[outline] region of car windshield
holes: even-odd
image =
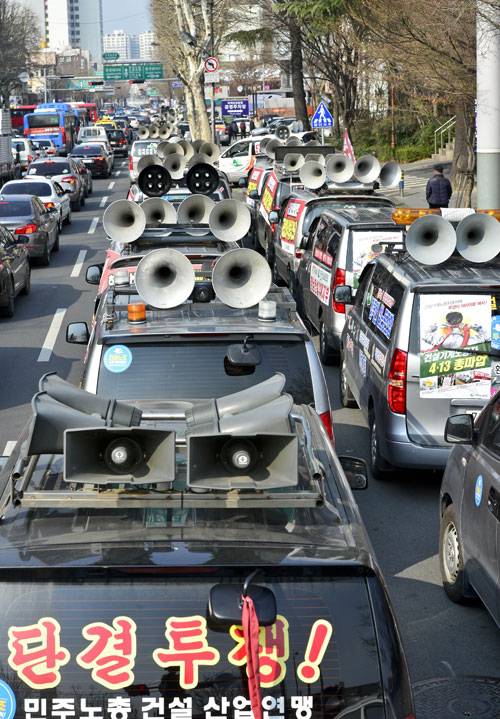
[[[109,398],[138,399],[183,399],[190,400],[216,398],[249,388],[271,377],[278,371],[286,375],[286,389],[297,403],[308,404],[315,402],[306,348],[303,339],[285,338],[278,340],[270,338],[252,337],[248,339],[249,344],[255,346],[258,364],[243,368],[231,364],[227,358],[229,346],[243,346],[244,337],[239,336],[231,340],[226,337],[216,340],[181,341],[170,342],[104,346],[103,350],[98,385],[98,394]],[[114,360],[123,354],[131,359],[125,368]]]
[[[44,162],[42,163],[34,163],[30,165],[28,174],[33,175],[54,176],[66,174],[70,174],[71,170],[68,162]]]
[[[60,122],[58,114],[51,114],[39,113],[27,117],[28,128],[54,128],[59,127]]]
[[[27,199],[18,199],[14,200],[0,200],[0,217],[7,218],[7,217],[28,216],[32,214],[32,207],[31,202]]]
[[[71,154],[75,156],[86,157],[99,156],[102,152],[102,147],[98,144],[91,144],[93,145],[81,146],[75,146],[73,149]]]
[[[44,197],[52,196],[52,189],[49,184],[42,182],[19,181],[21,182],[12,183],[7,185],[2,188],[2,195],[9,194],[26,194]]]

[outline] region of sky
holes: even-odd
[[[150,0],[103,0],[104,33],[122,29],[127,32],[135,34],[143,31],[152,29],[152,24],[149,10]]]

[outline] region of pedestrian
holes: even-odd
[[[435,165],[433,169],[433,173],[426,186],[426,197],[429,208],[448,208],[450,199],[452,195],[452,189],[450,181],[443,175],[444,169],[442,165]]]
[[[230,124],[229,127],[228,132],[229,142],[230,146],[237,138],[238,132],[238,126],[235,120],[233,119]]]
[[[256,129],[256,127],[255,123],[254,118],[251,118],[250,121],[249,126],[250,132],[251,132]]]
[[[242,139],[246,137],[246,123],[243,119],[240,123],[240,129],[241,137]]]
[[[405,171],[401,170],[401,176],[399,182],[399,188],[400,196],[403,197],[404,197],[405,180],[404,172]]]

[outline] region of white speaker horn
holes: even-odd
[[[146,216],[143,208],[136,203],[128,200],[123,199],[112,202],[106,209],[103,216],[103,226],[106,233],[109,238],[115,241],[126,244],[130,243],[138,239],[144,232],[146,225]]]
[[[162,165],[162,160],[160,156],[155,154],[150,154],[148,155],[143,155],[139,160],[137,166],[137,172],[139,173],[145,168],[152,165]]]
[[[168,123],[164,124],[162,124],[159,129],[159,138],[163,140],[167,140],[170,135],[170,128],[168,127]]]
[[[395,162],[386,162],[382,167],[379,178],[379,183],[382,188],[390,188],[397,187],[401,178],[402,174],[401,168],[399,164]]]
[[[189,160],[187,167],[190,169],[198,164],[204,164],[213,165],[213,161],[211,157],[202,153],[194,153]]]
[[[194,154],[195,154],[191,143],[185,140],[180,140],[178,144],[183,148],[185,158],[189,161]]]
[[[231,199],[226,199],[216,203],[210,213],[209,220],[209,228],[213,235],[219,239],[225,241],[237,241],[246,236],[250,228],[251,222],[251,217],[250,212],[246,204],[237,200]]]
[[[140,126],[137,132],[138,138],[141,139],[147,139],[150,137],[150,133],[148,127],[144,126]]]
[[[303,144],[302,140],[297,136],[296,135],[292,135],[290,136],[289,136],[285,143],[288,146],[302,146]]]
[[[184,176],[184,171],[186,167],[186,161],[184,157],[178,154],[169,154],[163,162],[163,166],[167,169],[171,176],[173,180],[181,180]]]
[[[196,139],[194,140],[193,140],[191,144],[192,144],[193,150],[195,154],[199,152],[199,148],[203,145],[205,141],[200,139]]]
[[[326,165],[326,161],[324,156],[322,154],[318,153],[309,153],[305,155],[305,161],[308,162],[316,162],[324,166]]]
[[[218,146],[214,143],[210,142],[204,142],[199,149],[199,153],[207,156],[211,159],[212,163],[216,162],[220,156],[220,150]]]
[[[157,153],[165,159],[166,157],[177,154],[182,157],[186,156],[184,155],[184,149],[179,143],[171,142],[161,142],[157,149]],[[160,152],[160,147],[161,149],[161,155]]]
[[[495,258],[500,251],[500,224],[494,217],[484,214],[471,214],[460,222],[456,230],[457,244],[456,250],[467,260],[474,263],[482,263],[487,262]]]
[[[277,138],[271,138],[265,147],[265,154],[271,159],[275,160],[275,151],[276,147],[281,146],[283,143]]]
[[[457,242],[456,234],[452,224],[440,216],[436,215],[427,215],[417,219],[411,226],[406,235],[405,245],[409,254],[420,263],[426,265],[437,265],[446,261],[454,253]]]
[[[158,139],[160,135],[160,131],[158,126],[153,124],[149,126],[149,137],[152,139]]]
[[[284,158],[283,165],[284,169],[291,172],[298,172],[305,162],[304,156],[298,153],[287,153]]]
[[[319,189],[324,184],[326,177],[325,167],[321,163],[313,161],[306,161],[300,169],[299,174],[300,181],[304,184],[304,186],[310,189]]]
[[[272,280],[271,271],[267,262],[262,256],[253,250],[243,248],[228,251],[219,258],[212,272],[212,283],[215,294],[222,303],[234,308],[247,308],[258,304],[267,294],[271,286]]]
[[[202,194],[194,194],[182,201],[178,208],[177,215],[177,220],[179,224],[187,225],[194,224],[207,224],[206,230],[202,228],[185,228],[189,235],[198,236],[208,234],[209,230],[208,226],[210,214],[216,203],[210,198]]]
[[[262,140],[260,140],[260,154],[265,153],[266,148],[268,143],[269,143],[272,138],[269,136],[262,138]]]
[[[340,153],[336,153],[328,157],[326,161],[326,175],[331,181],[337,184],[341,184],[349,181],[352,179],[354,171],[354,164],[351,159]]]
[[[152,306],[163,309],[175,307],[185,302],[191,294],[195,285],[195,272],[188,258],[179,251],[168,248],[154,250],[145,255],[137,267],[135,279],[137,291],[144,301]]]
[[[364,184],[368,184],[376,181],[380,174],[381,168],[379,161],[373,155],[363,155],[356,163],[354,169],[354,177],[360,182]]]
[[[177,213],[175,207],[169,202],[161,198],[156,198],[152,197],[145,200],[140,205],[144,212],[146,217],[146,222],[147,226],[157,227],[163,224],[175,224],[177,220]]]

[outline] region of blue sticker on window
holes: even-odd
[[[476,480],[475,486],[474,499],[476,507],[480,506],[482,500],[483,486],[483,479],[482,475],[479,475]]]
[[[0,719],[13,719],[16,711],[16,701],[15,696],[10,686],[4,681],[0,679]]]
[[[113,373],[121,373],[127,370],[130,366],[132,362],[132,354],[129,348],[123,345],[113,345],[106,350],[103,361],[104,363],[104,367],[109,371]]]

